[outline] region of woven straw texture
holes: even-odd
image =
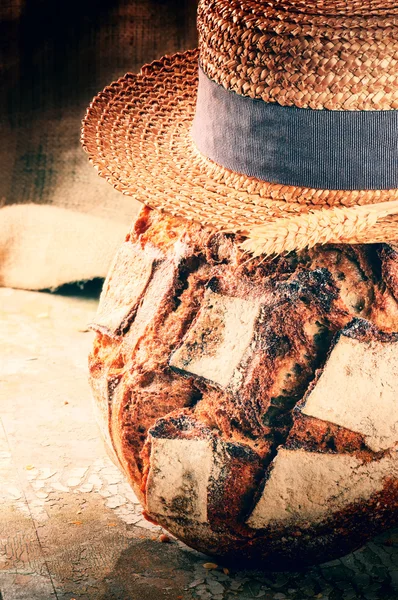
[[[305,189],[266,183],[229,171],[204,158],[194,147],[190,134],[196,100],[198,51],[194,50],[162,59],[144,67],[139,75],[128,74],[101,92],[91,103],[83,124],[82,143],[96,169],[118,190],[152,207],[224,230],[243,234],[249,238],[246,249],[255,252],[260,248],[265,252],[283,251],[277,231],[285,232],[291,221],[284,218],[302,215],[311,215],[311,223],[318,225],[308,238],[308,245],[324,242],[324,225],[339,220],[327,242],[367,243],[398,240],[398,194],[398,190],[370,191],[338,191]],[[362,206],[361,216],[364,226],[357,228],[358,220],[357,206]],[[275,238],[275,247],[269,237],[271,222]],[[352,206],[336,217],[336,209]],[[289,241],[289,249],[294,243],[294,236]],[[264,247],[265,238],[269,245]]]
[[[398,108],[398,7],[389,2],[296,2],[289,0],[263,2],[248,0],[242,3],[235,0],[218,0],[200,3],[198,19],[200,58],[203,69],[211,79],[239,94],[281,104],[317,109],[366,110],[389,110]]]

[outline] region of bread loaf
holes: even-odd
[[[266,567],[295,566],[327,560],[358,547],[375,534],[398,523],[398,251],[391,246],[327,246],[275,258],[252,260],[240,250],[239,239],[144,208],[117,254],[106,281],[93,327],[97,333],[89,364],[99,424],[108,445],[143,504],[146,515],[194,548],[233,560],[259,562]]]

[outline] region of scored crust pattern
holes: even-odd
[[[97,333],[90,359],[90,376],[98,418],[106,442],[141,500],[148,517],[199,550],[232,558],[263,561],[268,564],[311,563],[343,554],[398,521],[398,306],[397,302],[398,254],[393,246],[328,246],[274,259],[248,260],[239,249],[239,239],[144,208],[115,258],[102,293],[99,309],[92,327]]]

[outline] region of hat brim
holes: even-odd
[[[360,191],[322,190],[272,184],[229,171],[201,155],[193,143],[190,132],[195,110],[198,76],[198,50],[193,50],[161,59],[144,67],[138,75],[128,74],[106,88],[94,98],[83,121],[82,142],[91,162],[100,174],[118,190],[151,207],[227,231],[246,233],[255,227],[281,217],[296,216],[325,206],[354,206],[369,204],[398,197],[398,190]]]

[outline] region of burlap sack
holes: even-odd
[[[79,144],[81,120],[90,101],[96,92],[126,72],[139,70],[142,65],[163,55],[196,46],[196,0],[141,0],[96,2],[92,0],[57,2],[50,0],[12,0],[0,4],[1,47],[0,76],[3,83],[0,110],[1,143],[0,149],[0,285],[33,289],[54,288],[64,283],[105,276],[111,257],[123,238],[139,205],[116,191],[96,174]]]

